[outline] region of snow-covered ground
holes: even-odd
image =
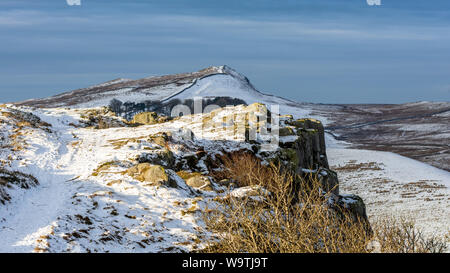
[[[200,207],[205,206],[208,197],[215,197],[222,187],[215,185],[218,192],[199,192],[190,187],[174,171],[166,170],[176,182],[178,188],[150,186],[127,175],[126,171],[136,163],[136,158],[147,152],[155,154],[169,150],[176,156],[194,153],[201,149],[211,152],[230,151],[251,147],[248,143],[230,140],[234,137],[214,128],[206,130],[201,118],[185,116],[170,122],[152,125],[103,129],[82,126],[83,116],[94,109],[35,109],[23,107],[1,106],[0,123],[2,130],[20,132],[17,140],[24,145],[15,151],[2,147],[0,151],[0,159],[10,169],[32,175],[41,183],[29,189],[6,189],[11,198],[10,202],[0,206],[0,252],[161,252],[174,252],[189,251],[202,245],[200,230],[202,226]],[[47,131],[40,128],[31,128],[28,124],[22,125],[7,114],[15,111],[31,113],[50,125]],[[170,132],[175,139],[184,139],[187,127],[195,134],[195,141],[171,143],[170,149],[154,142],[152,137],[161,132]],[[223,108],[211,121],[222,122],[224,115],[231,115],[235,112],[257,111],[253,108],[241,105],[233,108]],[[203,166],[200,159],[198,166]]]
[[[198,230],[202,227],[197,214],[208,195],[198,195],[189,188],[181,178],[176,181],[180,188],[149,187],[123,173],[143,150],[155,151],[159,149],[155,144],[146,140],[149,136],[162,131],[175,132],[181,128],[190,128],[197,136],[203,128],[202,123],[190,123],[188,116],[165,124],[97,130],[78,126],[84,110],[76,109],[45,109],[17,108],[25,111],[29,111],[51,125],[51,131],[24,127],[20,139],[24,148],[10,159],[7,153],[1,155],[1,159],[8,159],[11,164],[9,168],[33,175],[41,184],[31,189],[12,189],[7,192],[13,197],[10,203],[0,206],[0,252],[30,252],[34,251],[69,252],[152,252],[189,251],[199,244]],[[435,168],[420,162],[391,153],[351,149],[349,145],[338,141],[327,134],[328,156],[331,167],[337,171],[341,182],[340,192],[360,195],[365,201],[369,218],[386,215],[408,215],[416,219],[417,223],[428,232],[447,236],[450,231],[450,173]],[[215,149],[213,139],[227,139],[227,136],[209,132],[203,135],[204,139],[198,140],[205,149]],[[106,162],[120,162],[97,174],[96,169]],[[173,146],[172,151],[176,154],[186,148]],[[227,142],[215,143],[226,149]],[[238,105],[234,111],[241,111],[245,108]]]
[[[51,125],[52,132],[44,132],[38,129],[28,129],[21,141],[26,144],[25,149],[11,159],[11,169],[22,171],[37,178],[41,185],[26,190],[20,189],[11,189],[7,192],[12,196],[12,201],[0,207],[0,252],[39,252],[44,250],[54,252],[142,252],[185,251],[191,249],[197,234],[196,230],[198,226],[192,213],[186,211],[195,212],[196,204],[203,199],[189,191],[183,180],[176,182],[181,185],[181,189],[147,187],[129,177],[125,177],[119,173],[102,176],[92,176],[93,171],[102,163],[109,161],[126,160],[138,154],[144,144],[116,150],[109,140],[131,137],[146,136],[161,129],[144,127],[134,129],[126,128],[104,130],[84,129],[75,127],[80,116],[76,111],[59,109],[52,110],[37,110],[32,112]],[[178,247],[174,242],[181,243]]]
[[[386,152],[352,149],[334,144],[334,148],[328,147],[327,151],[330,167],[338,172],[340,183],[340,191],[344,193],[352,193],[361,196],[365,202],[369,218],[374,219],[380,216],[404,216],[415,220],[418,226],[422,228],[429,234],[435,234],[441,236],[450,236],[450,173],[436,168],[421,162],[392,153]]]

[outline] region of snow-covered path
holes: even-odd
[[[121,171],[103,174],[98,177],[92,173],[102,163],[120,161],[125,162],[131,158],[135,158],[142,150],[141,144],[128,146],[118,150],[109,141],[113,139],[146,136],[161,129],[144,127],[136,128],[114,128],[107,130],[97,130],[90,128],[77,128],[77,114],[60,110],[39,110],[34,113],[44,121],[51,124],[52,133],[39,129],[26,129],[23,134],[25,147],[12,162],[12,169],[34,176],[39,182],[38,186],[27,189],[14,189],[7,192],[12,196],[11,201],[0,207],[0,253],[9,252],[168,252],[188,251],[195,237],[197,225],[193,212],[185,213],[190,209],[195,208],[200,200],[187,189],[184,180],[178,181],[179,185],[184,184],[184,189],[148,187],[130,178],[122,176]]]
[[[0,252],[31,252],[35,247],[36,242],[41,237],[52,232],[52,225],[63,212],[65,208],[64,204],[70,197],[73,189],[67,181],[73,176],[62,167],[70,161],[71,156],[66,146],[71,135],[62,135],[61,132],[68,132],[71,130],[58,130],[51,133],[47,133],[39,131],[35,131],[32,135],[33,141],[30,141],[30,145],[22,155],[23,159],[15,169],[33,175],[41,184],[37,187],[15,194],[12,203],[3,206],[0,212],[0,235],[1,241],[0,248]],[[64,124],[52,123],[54,128],[59,129]]]
[[[412,159],[401,156],[394,153],[344,148],[327,148],[328,157],[331,168],[337,171],[340,181],[340,192],[345,193],[353,193],[361,196],[365,201],[369,218],[375,218],[379,216],[401,215],[416,219],[417,225],[423,228],[426,232],[438,234],[443,236],[450,235],[450,173]]]

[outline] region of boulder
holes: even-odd
[[[154,112],[144,112],[136,114],[133,118],[132,123],[139,124],[149,125],[158,123],[158,115]]]
[[[346,195],[334,195],[332,204],[332,208],[339,213],[346,213],[352,216],[354,222],[359,221],[363,223],[365,227],[368,234],[373,233],[367,216],[365,203],[362,198],[356,195],[352,194],[348,194]]]
[[[231,198],[231,197],[239,199],[244,200],[255,202],[263,202],[269,198],[270,196],[270,192],[264,188],[258,185],[251,185],[253,186],[248,186],[237,188],[231,191],[226,198]]]
[[[339,183],[337,173],[329,169],[325,168],[319,168],[318,173],[318,177],[320,181],[324,191],[328,192],[332,192],[334,194],[339,194]]]
[[[150,163],[156,165],[160,165],[167,168],[173,168],[175,163],[175,158],[173,153],[169,150],[165,148],[160,150],[159,150],[149,153],[144,153],[138,156],[137,161],[140,163]]]
[[[98,125],[94,127],[97,129],[105,129],[122,127],[126,127],[126,123],[117,118],[100,116],[96,119],[98,119],[97,124]]]
[[[187,185],[196,189],[207,191],[213,191],[214,189],[210,178],[199,173],[193,172],[191,172],[181,171],[177,173],[179,176],[185,180]]]
[[[168,141],[172,139],[172,137],[171,133],[161,132],[163,133],[159,133],[152,135],[150,135],[148,141],[151,142],[152,142],[163,147],[167,146],[168,142]]]
[[[171,187],[177,187],[177,183],[168,175],[163,167],[159,165],[153,165],[149,163],[142,163],[129,168],[126,172],[128,175],[141,182],[145,182],[151,186],[161,186],[163,185]]]
[[[206,191],[212,191],[214,190],[212,186],[212,184],[209,178],[204,176],[195,176],[186,180],[186,184],[194,188]]]
[[[298,119],[296,120],[290,120],[286,121],[286,123],[297,128],[298,129],[309,130],[307,131],[314,132],[310,130],[313,130],[317,133],[314,145],[315,151],[316,151],[321,154],[326,154],[325,136],[324,127],[322,123],[318,120],[314,119]],[[298,130],[299,133],[303,130]]]

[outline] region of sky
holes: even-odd
[[[419,101],[450,101],[450,0],[381,0],[381,6],[369,6],[365,0],[121,0],[81,0],[81,6],[69,6],[66,0],[0,0],[0,102],[10,102],[49,96],[119,78],[136,79],[151,76],[195,71],[214,65],[227,65],[247,76],[258,90],[302,102],[329,103],[401,103]]]

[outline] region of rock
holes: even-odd
[[[177,183],[168,175],[163,167],[159,165],[154,165],[147,163],[142,163],[128,169],[126,172],[128,175],[141,182],[146,182],[152,186],[159,186],[163,185],[171,187],[177,187]]]
[[[222,179],[221,181],[217,182],[218,185],[229,188],[233,188],[231,189],[237,188],[237,182],[232,179]]]
[[[125,122],[115,118],[99,116],[97,119],[97,126],[94,127],[97,129],[106,129],[111,128],[126,127],[126,126]]]
[[[173,168],[175,163],[175,158],[172,152],[165,148],[164,149],[158,150],[151,153],[144,153],[138,156],[137,161],[140,163],[150,163],[156,165],[160,165],[167,168]]]
[[[185,180],[187,185],[192,187],[196,189],[207,191],[214,191],[214,189],[210,178],[202,175],[203,174],[197,173],[192,173],[184,171],[181,171],[177,173],[179,176]]]
[[[151,142],[152,142],[163,147],[167,146],[168,142],[169,141],[173,138],[172,137],[170,133],[162,132],[163,133],[159,133],[152,135],[150,135],[148,140]]]
[[[318,172],[318,176],[319,178],[324,191],[328,192],[332,192],[334,194],[338,195],[339,193],[339,183],[337,173],[333,171],[326,168],[319,168]]]
[[[212,186],[211,182],[209,178],[204,176],[195,176],[186,180],[186,184],[194,188],[207,191],[212,191],[214,190]]]
[[[229,193],[227,198],[231,197],[246,200],[257,202],[262,202],[267,199],[270,195],[270,192],[261,186],[255,185],[251,186],[249,186],[238,188],[233,190]]]
[[[302,132],[307,132],[315,134],[313,141],[314,142],[312,146],[315,152],[319,154],[319,158],[321,155],[323,159],[321,162],[323,166],[328,168],[328,163],[326,159],[326,155],[325,134],[323,124],[319,121],[315,119],[299,119],[295,120],[287,120],[286,123],[297,128],[303,130],[297,130],[298,134],[302,134]]]
[[[301,168],[300,161],[301,156],[302,155],[298,154],[298,150],[293,148],[284,148],[280,150],[280,152],[279,159],[284,166],[289,168],[291,170],[296,173],[298,173]]]
[[[256,113],[263,114],[267,113],[268,110],[266,105],[262,103],[254,103],[249,105],[244,109],[250,113]]]
[[[279,136],[281,137],[286,136],[295,135],[295,132],[293,128],[289,127],[283,127],[279,129]]]
[[[133,118],[132,123],[139,124],[150,125],[158,123],[158,115],[154,112],[144,112],[136,114]]]
[[[367,216],[365,203],[362,198],[356,195],[352,194],[346,195],[339,195],[334,197],[335,202],[333,205],[335,210],[339,213],[347,213],[352,216],[354,221],[361,221],[365,226],[366,230],[369,234],[372,233],[372,230]]]
[[[352,194],[347,194],[349,195],[341,195],[339,201],[345,209],[352,211],[352,213],[364,219],[367,219],[366,208],[364,202],[362,198],[356,195]]]

